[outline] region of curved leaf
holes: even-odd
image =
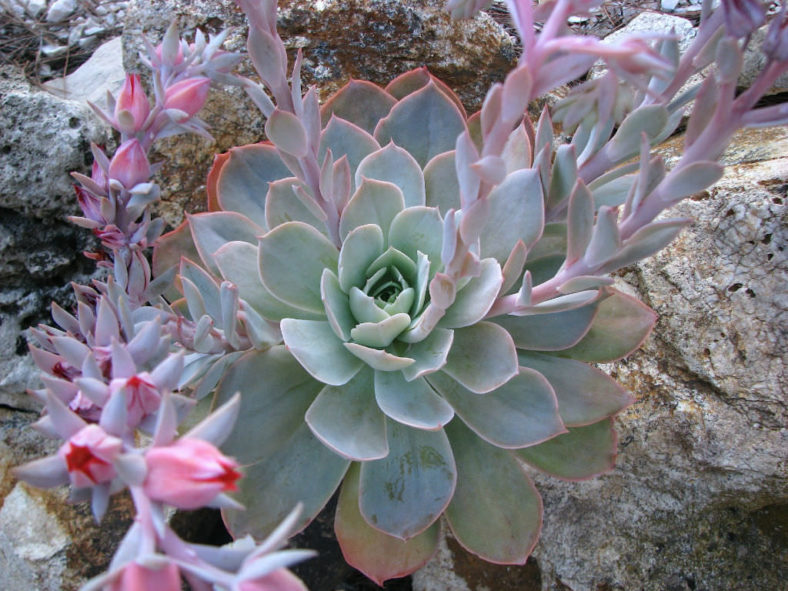
[[[315,436],[336,453],[351,460],[372,460],[385,457],[388,453],[385,416],[378,407],[375,400],[372,369],[365,368],[360,371],[347,383],[339,387],[329,386],[323,388],[306,413],[305,419]]]
[[[619,412],[634,402],[634,398],[614,380],[603,372],[582,362],[534,353],[519,352],[518,356],[521,364],[539,372],[549,381],[557,397],[559,413],[565,424],[571,428],[590,424],[611,416]]]
[[[461,206],[460,200],[459,187],[455,165],[454,150],[437,155],[431,159],[424,169],[425,192],[426,206],[437,207],[444,217],[449,209],[458,210]]]
[[[397,214],[392,222],[388,236],[389,246],[397,249],[404,253],[413,261],[418,261],[418,251],[427,255],[430,264],[430,275],[436,271],[441,261],[440,256],[442,245],[443,224],[438,209],[420,206],[408,208]]]
[[[477,438],[459,421],[455,421],[446,428],[455,456],[458,475],[455,493],[446,512],[448,522],[454,535],[463,547],[487,561],[499,564],[524,564],[538,540],[542,522],[542,500],[531,480],[512,455]]]
[[[392,141],[406,150],[414,157],[422,168],[436,155],[453,149],[459,134],[466,130],[465,117],[453,102],[431,80],[427,85],[405,97],[394,106],[388,116],[379,122],[374,133],[376,139],[382,144]]]
[[[386,235],[393,219],[405,206],[404,198],[399,187],[393,183],[377,180],[364,178],[360,182],[356,191],[342,211],[340,222],[340,236],[344,241],[349,233],[360,226],[370,224],[378,225]]]
[[[421,167],[414,157],[403,148],[390,142],[382,148],[364,158],[355,170],[355,180],[356,186],[360,186],[364,178],[393,183],[401,189],[405,205],[407,207],[425,204],[425,182]]]
[[[403,369],[402,374],[409,381],[436,371],[444,366],[453,341],[453,331],[442,328],[435,328],[426,338],[416,343],[410,344],[405,354],[416,361],[413,364]]]
[[[424,532],[406,541],[385,534],[367,524],[359,510],[359,464],[352,464],[348,472],[340,492],[335,519],[335,532],[346,562],[363,573],[382,587],[385,580],[408,575],[424,565],[436,551],[439,540],[440,524],[436,522]]]
[[[361,368],[363,363],[344,349],[344,343],[340,341],[327,321],[311,320],[299,320],[292,318],[286,318],[279,324],[286,347],[304,368],[317,379],[324,383],[334,386],[340,386],[347,383]]]
[[[383,371],[398,371],[406,368],[414,363],[414,359],[395,355],[383,350],[369,347],[356,343],[343,343],[346,349],[364,363],[376,370]]]
[[[388,83],[385,90],[397,99],[400,100],[431,82],[453,102],[465,118],[467,116],[463,105],[458,96],[443,82],[438,78],[432,75],[426,67],[422,66],[401,74]]]
[[[536,371],[521,367],[519,374],[497,389],[487,394],[479,395],[471,392],[440,371],[425,378],[451,405],[454,410],[478,436],[497,447],[514,449],[539,443],[566,431],[559,415],[559,409],[555,394],[547,380]]]
[[[303,203],[296,194],[295,187],[299,187],[307,192],[305,185],[293,176],[270,183],[265,200],[265,220],[268,228],[273,229],[282,224],[292,221],[298,221],[308,224],[322,233],[326,232],[325,224],[322,217],[316,216],[314,212]]]
[[[458,292],[454,301],[439,322],[439,326],[454,328],[469,326],[478,322],[487,314],[495,300],[503,281],[503,277],[500,265],[494,258],[486,258],[481,261],[480,274],[472,279]]]
[[[612,419],[605,420],[585,426],[569,429],[568,433],[556,437],[538,445],[514,451],[515,455],[530,465],[548,474],[567,480],[584,480],[606,472],[613,468],[615,462],[617,439]]]
[[[488,322],[481,322],[474,325],[454,330],[454,341],[442,371],[476,394],[489,392],[503,385],[518,373],[518,364],[514,343],[508,333],[501,326]]]
[[[218,249],[228,242],[233,241],[242,241],[257,245],[258,238],[265,230],[242,215],[234,212],[212,212],[192,215],[187,215],[187,218],[193,241],[201,259],[208,270],[218,276],[219,271],[213,256]]]
[[[366,522],[374,528],[403,540],[413,538],[424,531],[437,520],[448,504],[453,494],[456,480],[455,464],[448,440],[443,430],[431,431],[410,428],[393,421],[388,421],[389,454],[386,458],[363,463],[360,472],[360,495],[359,508]]]
[[[333,114],[360,127],[370,134],[372,134],[379,120],[387,115],[397,100],[387,92],[371,82],[351,79],[348,83],[333,95],[321,108],[322,125],[326,125]]]
[[[346,293],[353,287],[363,288],[367,279],[368,268],[384,251],[384,236],[380,226],[373,224],[367,224],[360,226],[354,227],[344,240],[339,254],[337,275],[341,289]]]
[[[318,157],[318,161],[322,162],[328,149],[330,149],[335,162],[346,154],[351,172],[356,170],[362,160],[368,155],[380,149],[378,142],[366,131],[350,122],[335,116],[331,118],[322,133]]]
[[[405,425],[421,429],[435,430],[440,428],[449,422],[453,417],[454,413],[450,405],[434,392],[423,378],[418,378],[411,381],[406,381],[401,372],[375,372],[374,388],[375,392],[375,397],[380,408],[388,417]]]

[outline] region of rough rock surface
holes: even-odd
[[[514,41],[500,25],[485,15],[474,21],[453,22],[443,8],[443,0],[421,0],[410,2],[386,0],[293,0],[280,4],[279,30],[292,58],[299,47],[304,53],[303,85],[319,84],[322,100],[352,78],[366,79],[384,85],[399,74],[425,64],[436,76],[449,81],[471,112],[479,108],[486,89],[495,81],[499,81],[514,64],[517,56]],[[216,141],[213,145],[200,138],[182,136],[162,143],[153,159],[167,160],[160,176],[163,182],[163,194],[171,196],[169,203],[163,203],[160,212],[172,224],[179,223],[183,211],[197,211],[205,206],[204,182],[214,155],[231,147],[264,139],[262,116],[240,90],[236,88],[212,94],[201,115],[211,126]],[[164,1],[132,0],[129,5],[124,33],[124,57],[127,69],[139,69],[138,54],[143,33],[157,43],[170,22],[176,18],[181,29],[192,30],[197,28],[213,35],[228,27],[235,27],[226,45],[229,49],[242,50],[245,46],[246,25],[242,14],[232,0],[168,0]]]
[[[691,217],[696,222],[664,251],[624,272],[620,285],[648,303],[661,316],[654,332],[640,352],[604,368],[635,394],[638,401],[618,418],[619,452],[617,466],[611,474],[586,482],[575,483],[534,475],[545,503],[544,530],[534,553],[541,577],[530,586],[519,586],[519,568],[487,567],[498,573],[493,582],[473,575],[459,576],[477,561],[456,546],[443,549],[433,562],[414,576],[414,589],[455,591],[512,590],[694,591],[779,589],[785,582],[788,515],[786,460],[788,412],[785,395],[788,271],[786,209],[788,194],[788,129],[757,130],[739,134],[723,160],[736,162],[717,186],[677,206],[671,215]]]

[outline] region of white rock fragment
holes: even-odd
[[[49,22],[61,22],[65,20],[73,14],[77,8],[77,4],[76,0],[56,0],[50,7],[45,18]]]

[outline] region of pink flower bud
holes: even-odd
[[[108,591],[180,591],[181,587],[179,568],[173,564],[168,564],[157,570],[142,566],[134,561],[124,567],[120,575],[113,583]]]
[[[303,582],[291,572],[283,568],[262,577],[252,580],[248,580],[241,582],[238,586],[239,591],[306,591],[307,589]]]
[[[168,446],[150,448],[145,455],[148,471],[143,487],[145,492],[151,499],[169,504],[182,509],[194,509],[207,505],[223,492],[237,490],[236,482],[242,475],[237,471],[238,465],[234,460],[223,455],[216,447],[205,441],[187,438],[179,440]]]
[[[110,179],[118,180],[126,189],[130,189],[139,183],[147,181],[151,174],[150,165],[144,150],[137,139],[130,139],[122,143],[110,162],[109,171],[108,171]]]
[[[146,95],[142,87],[139,74],[127,74],[126,79],[117,100],[114,113],[115,119],[122,131],[129,133],[135,133],[141,129],[150,111],[150,106]],[[130,119],[128,125],[123,119]],[[122,114],[125,110],[126,115]]]
[[[180,81],[167,89],[165,93],[164,109],[177,109],[185,112],[190,116],[196,114],[202,107],[207,97],[211,79],[203,77],[196,77]]]
[[[74,487],[83,488],[110,481],[115,477],[116,473],[112,463],[115,458],[122,450],[123,444],[119,438],[109,435],[99,426],[95,424],[89,424],[75,434],[59,449],[58,454],[65,461],[71,483]]]
[[[115,378],[110,383],[110,397],[120,390],[126,398],[127,422],[130,426],[137,426],[143,418],[155,412],[159,408],[161,401],[161,394],[158,387],[154,384],[150,375],[146,371],[127,378]],[[112,237],[103,234],[98,236],[103,240],[113,242]]]

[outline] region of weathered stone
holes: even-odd
[[[384,85],[403,72],[424,65],[456,91],[471,111],[479,108],[487,88],[494,82],[501,80],[515,62],[517,55],[514,41],[501,26],[485,14],[472,21],[452,21],[443,8],[443,0],[422,0],[406,3],[383,0],[368,1],[356,0],[294,0],[282,4],[279,16],[279,30],[292,59],[299,47],[304,53],[303,85],[318,84],[323,101],[351,78],[366,79]],[[204,182],[214,155],[231,147],[264,139],[264,118],[238,88],[213,93],[200,115],[209,123],[216,141],[212,146],[200,138],[179,136],[161,143],[152,159],[166,161],[159,177],[167,201],[158,210],[172,224],[179,222],[184,211],[197,211],[205,205]],[[246,25],[243,15],[232,0],[167,1],[133,0],[129,6],[124,33],[124,58],[128,70],[139,70],[138,52],[142,49],[142,34],[157,43],[169,23],[176,18],[182,30],[201,29],[212,34],[229,27],[236,27],[226,46],[237,51],[245,47]],[[246,63],[241,70],[248,76],[252,71]]]

